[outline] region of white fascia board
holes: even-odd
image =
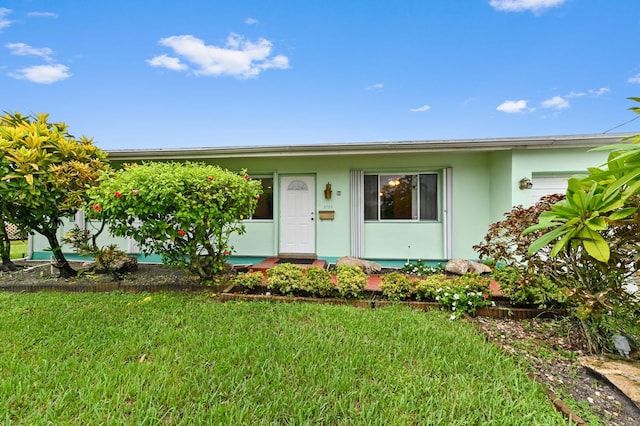
[[[123,161],[138,160],[174,160],[189,159],[279,157],[366,155],[387,155],[391,153],[460,152],[481,151],[495,151],[519,149],[578,148],[590,148],[618,143],[624,138],[634,134],[599,134],[591,135],[557,136],[454,140],[380,142],[358,143],[316,144],[228,147],[155,149],[107,150],[110,159]]]

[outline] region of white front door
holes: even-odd
[[[280,253],[295,254],[315,254],[315,175],[297,175],[295,176],[281,176],[280,181]]]

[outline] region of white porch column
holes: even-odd
[[[350,205],[351,209],[350,222],[350,255],[354,257],[364,258],[364,174],[362,170],[357,170],[353,169],[350,173]]]

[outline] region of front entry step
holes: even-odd
[[[313,266],[323,269],[325,269],[328,263],[324,260],[320,260],[312,258],[311,259],[295,257],[297,258],[283,257],[285,258],[277,257],[272,258],[268,258],[261,262],[257,264],[250,267],[251,270],[258,271],[264,271],[272,268],[281,263],[290,263],[298,265],[304,269]]]

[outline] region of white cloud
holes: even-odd
[[[42,58],[47,61],[51,61],[53,52],[50,48],[35,48],[24,43],[9,43],[4,46],[10,50],[12,54],[16,55],[27,56],[37,56]]]
[[[555,96],[551,98],[546,100],[541,103],[542,107],[547,108],[555,109],[557,110],[569,108],[570,105],[568,101],[562,97],[558,96]]]
[[[567,95],[563,97],[568,98],[583,97],[588,95],[597,97],[601,96],[606,93],[610,92],[610,88],[606,88],[602,87],[604,88],[594,89],[589,89],[585,92],[578,92],[572,91]]]
[[[640,74],[638,74],[634,76],[629,78],[628,81],[630,83],[640,83]]]
[[[29,17],[42,17],[56,19],[58,18],[58,14],[50,12],[30,12],[26,14]]]
[[[601,96],[606,93],[610,92],[610,89],[608,88],[602,88],[595,90],[589,89],[588,93],[597,97]]]
[[[245,20],[245,24],[250,25],[256,24],[260,22],[256,19],[250,17]]]
[[[17,79],[24,79],[36,83],[45,84],[49,84],[64,80],[65,79],[70,77],[69,68],[60,64],[54,64],[50,65],[39,65],[20,69],[17,73],[11,73],[10,76]]]
[[[500,104],[496,109],[499,111],[507,113],[519,113],[527,110],[531,110],[527,107],[527,100],[522,100],[514,101],[508,100]]]
[[[384,86],[383,83],[378,83],[371,85],[365,88],[367,89],[364,89],[368,91],[375,90],[382,90]]]
[[[0,8],[0,32],[5,28],[6,28],[11,25],[13,21],[10,20],[8,19],[4,17],[12,12],[10,9],[4,8]]]
[[[562,5],[567,0],[490,0],[489,4],[495,9],[499,11],[510,12],[516,12],[531,11],[534,13],[540,13],[546,9]]]
[[[209,76],[231,75],[240,78],[248,78],[255,77],[265,70],[270,69],[289,69],[289,62],[287,57],[283,55],[272,56],[272,43],[268,40],[262,38],[254,43],[235,33],[231,33],[224,46],[206,45],[203,40],[190,35],[173,36],[161,39],[159,43],[164,46],[169,47],[179,56],[193,67],[194,74]],[[154,66],[160,66],[167,67],[158,56],[146,61]],[[175,65],[175,61],[168,61],[169,66]],[[181,66],[179,70],[184,70]]]
[[[179,58],[170,57],[166,55],[161,55],[145,61],[154,67],[158,67],[165,68],[176,71],[184,71],[188,69],[188,66],[180,62]]]
[[[413,112],[424,112],[429,110],[432,108],[428,105],[423,105],[423,106],[416,108],[411,108],[410,111]]]

